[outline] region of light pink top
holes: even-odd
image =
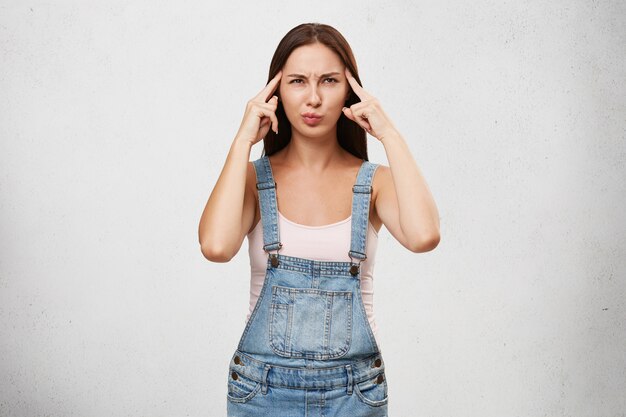
[[[278,211],[280,241],[283,245],[278,254],[280,254],[308,259],[328,261],[351,261],[348,252],[350,248],[351,230],[351,217],[335,223],[322,226],[311,226],[303,225],[290,221]],[[265,277],[268,255],[263,249],[263,230],[261,221],[259,221],[253,230],[247,235],[248,239],[251,270],[250,301],[249,310],[245,322],[247,323],[252,313],[259,296]],[[375,336],[377,332],[373,308],[373,272],[378,235],[372,224],[368,220],[368,231],[366,245],[366,251],[367,259],[361,263],[361,289],[363,301],[369,323]]]

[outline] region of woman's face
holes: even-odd
[[[323,44],[317,43],[299,47],[292,51],[283,68],[279,89],[281,101],[287,117],[292,125],[292,133],[296,131],[306,136],[319,136],[336,130],[336,124],[351,90],[344,73],[345,67],[339,56]],[[307,118],[304,113],[311,113],[319,118]]]

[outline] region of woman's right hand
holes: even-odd
[[[276,75],[255,97],[248,101],[243,119],[236,137],[249,141],[252,146],[260,141],[269,131],[270,125],[275,132],[278,133],[278,120],[275,113],[278,105],[278,97],[274,95],[268,100],[268,99],[274,92],[282,76],[282,69]]]

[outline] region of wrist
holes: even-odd
[[[392,141],[396,141],[400,139],[401,137],[400,133],[395,130],[391,130],[380,135],[379,139],[382,144],[388,143]]]
[[[253,143],[251,140],[239,137],[236,137],[232,145],[233,147],[251,150]]]

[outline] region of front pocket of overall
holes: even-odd
[[[261,383],[250,378],[242,374],[237,372],[234,368],[230,367],[227,388],[227,396],[228,400],[238,403],[245,403],[249,401],[257,394],[261,387]]]
[[[388,403],[388,388],[386,379],[384,372],[373,377],[355,384],[355,391],[360,401],[370,406],[377,407],[382,406]]]
[[[269,335],[270,345],[274,352],[280,356],[294,358],[327,359],[340,357],[348,351],[352,338],[352,291],[335,291],[312,288],[298,288],[275,286],[272,289],[272,299],[269,318]]]

